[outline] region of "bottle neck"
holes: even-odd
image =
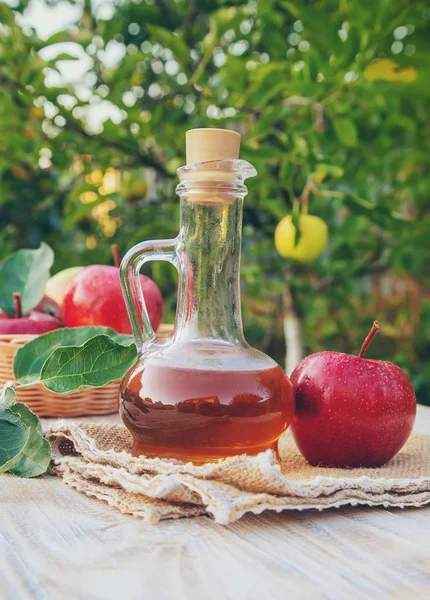
[[[230,193],[210,198],[194,193],[181,192],[181,223],[177,248],[179,267],[179,293],[176,324],[176,336],[191,338],[214,338],[236,343],[244,343],[241,314],[240,291],[240,263],[242,220],[243,193]]]

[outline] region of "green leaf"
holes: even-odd
[[[8,471],[19,458],[23,451],[26,445],[30,435],[30,431],[25,426],[19,419],[13,420],[8,416],[9,411],[2,411],[0,414],[0,474]]]
[[[244,7],[238,6],[231,6],[227,7],[222,7],[214,11],[211,16],[215,21],[217,26],[216,26],[218,38],[224,35],[227,30],[233,28],[239,24],[246,15]]]
[[[136,349],[133,342],[127,347],[116,342],[106,335],[97,335],[81,346],[75,347],[61,347],[53,351],[43,366],[41,373],[41,382],[50,390],[57,393],[65,394],[73,392],[85,387],[100,387],[122,378],[136,360]]]
[[[44,437],[39,419],[25,404],[19,403],[15,403],[11,409],[12,412],[20,417],[21,421],[28,430],[28,439],[23,449],[18,458],[9,469],[13,473],[17,476],[27,478],[34,477],[46,472],[50,462],[51,456],[51,448],[49,443]]]
[[[0,6],[0,22],[4,25],[8,25],[12,27],[13,27],[15,19],[14,18],[14,13],[12,9],[8,6],[2,3]]]
[[[39,381],[42,368],[45,362],[54,350],[62,346],[80,346],[95,336],[102,334],[108,336],[118,344],[127,346],[132,343],[132,337],[119,334],[112,330],[106,327],[95,327],[89,327],[63,328],[52,331],[37,337],[20,348],[15,355],[13,366],[15,379],[23,386],[31,385]]]
[[[49,443],[44,439],[39,419],[27,406],[21,403],[15,403],[16,395],[13,384],[7,383],[0,392],[0,474],[8,470],[20,477],[33,477],[44,473],[47,469],[50,461],[51,451]]]
[[[265,209],[271,214],[276,217],[279,222],[285,215],[286,210],[285,209],[285,202],[281,199],[277,198],[275,199],[267,199],[265,203]]]
[[[84,204],[80,204],[73,207],[73,212],[64,217],[63,224],[64,231],[67,233],[78,223],[88,216],[92,212],[94,208],[103,203],[106,202],[106,197],[99,195],[97,199],[92,202]]]
[[[0,412],[8,409],[14,404],[16,400],[16,396],[15,387],[13,382],[6,382],[0,392]]]
[[[53,60],[52,58],[52,62],[63,61],[73,61],[80,60],[80,57],[74,56],[67,53],[60,53],[62,54],[58,54]]]
[[[69,31],[65,30],[66,31],[60,31],[54,34],[46,40],[40,41],[40,46],[45,47],[62,42],[76,42],[76,36]]]
[[[281,6],[282,6],[292,15],[296,18],[299,19],[301,16],[301,12],[296,3],[285,0],[281,1]]]
[[[343,201],[346,206],[355,214],[363,216],[367,218],[374,223],[385,229],[397,229],[408,224],[412,224],[412,221],[406,219],[396,212],[391,210],[389,207],[381,205],[375,205],[351,192],[347,192],[344,197]]]
[[[300,223],[301,213],[300,206],[299,204],[295,204],[294,206],[293,204],[292,219],[292,223],[295,228],[294,244],[293,245],[294,249],[297,246],[300,240],[301,236],[301,230]]]
[[[204,54],[208,59],[216,45],[218,37],[218,29],[216,21],[212,15],[209,19],[209,30],[202,40],[201,45]]]
[[[8,471],[21,455],[29,438],[30,432],[21,421],[19,415],[14,414],[10,409],[16,399],[16,393],[13,385],[7,382],[0,393],[0,474]]]
[[[280,164],[280,169],[279,174],[281,183],[283,187],[288,190],[291,188],[293,180],[294,172],[294,163],[291,158],[287,153],[282,156]]]
[[[164,47],[170,49],[181,64],[186,65],[190,59],[190,49],[183,39],[178,34],[160,26],[151,25],[147,25],[151,37],[151,41],[159,43]]]
[[[354,122],[347,118],[336,118],[333,122],[335,133],[337,138],[342,145],[348,148],[356,147],[358,143],[358,139],[357,128]]]
[[[270,104],[277,97],[284,97],[288,91],[290,87],[290,83],[287,81],[281,81],[268,86],[268,87],[261,96],[256,103],[257,108],[263,108]]]
[[[339,178],[343,176],[344,172],[343,168],[335,165],[331,165],[322,163],[319,163],[317,166],[313,176],[314,181],[318,183],[324,180],[327,176],[335,178]]]
[[[38,304],[43,295],[45,287],[50,275],[50,269],[53,263],[54,254],[51,248],[46,244],[42,242],[41,246],[36,250],[29,250],[27,249],[19,250],[8,256],[2,263],[0,267],[0,309],[10,315],[14,314],[13,292],[19,292],[21,296],[22,313],[25,315],[29,313],[31,309]]]
[[[355,61],[357,55],[360,51],[361,37],[359,28],[350,23],[347,39],[345,43],[345,51],[342,57],[342,64],[347,66]]]
[[[311,48],[309,52],[308,53],[307,62],[311,79],[316,82],[320,67],[320,61],[319,56],[317,52]]]

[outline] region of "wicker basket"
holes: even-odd
[[[41,417],[73,417],[89,415],[102,415],[117,412],[119,403],[119,382],[115,382],[100,388],[88,388],[76,393],[65,395],[53,393],[40,384],[17,390],[18,400],[28,405],[31,410]],[[0,388],[5,382],[14,380],[13,369],[13,358],[19,348],[37,336],[31,335],[17,335],[0,335]],[[157,333],[161,337],[166,337],[172,334],[173,326],[169,325],[161,325]]]

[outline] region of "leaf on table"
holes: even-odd
[[[23,315],[27,314],[33,308],[37,305],[43,296],[44,290],[50,275],[50,269],[53,263],[54,258],[54,254],[51,248],[46,244],[42,242],[41,246],[35,250],[24,249],[16,251],[5,259],[0,266],[0,309],[10,315],[14,315],[15,311],[13,296],[14,291],[20,293],[22,310]]]
[[[0,391],[0,412],[8,409],[14,404],[16,400],[16,396],[15,387],[13,382],[6,382],[3,387]]]
[[[13,384],[7,383],[0,392],[0,474],[9,471],[20,477],[34,477],[45,472],[49,465],[51,454],[50,444],[44,439],[39,419],[27,406],[21,403],[15,403],[16,395]]]
[[[0,474],[8,471],[19,458],[23,451],[29,438],[30,432],[18,419],[14,422],[6,415],[0,414]]]
[[[16,398],[14,387],[10,384],[6,384],[1,392],[1,396],[2,404],[0,408],[0,474],[8,471],[19,458],[23,451],[29,438],[30,432],[17,414],[13,413],[10,409]]]
[[[117,380],[121,379],[135,362],[137,354],[134,342],[130,341],[129,346],[124,346],[106,335],[96,335],[81,346],[71,347],[62,347],[55,349],[43,365],[40,378],[43,385],[53,392],[65,394],[77,391],[85,387],[100,387]]]
[[[14,376],[21,386],[27,386],[36,383],[40,380],[40,373],[45,362],[54,350],[62,346],[80,346],[95,336],[102,334],[106,335],[113,339],[117,344],[128,346],[133,342],[133,337],[119,334],[112,330],[106,327],[96,326],[91,327],[62,328],[44,334],[37,337],[20,348],[15,355],[13,366],[14,372]]]
[[[25,404],[17,403],[12,406],[11,411],[15,414],[20,417],[21,421],[28,430],[29,435],[26,444],[17,459],[9,469],[13,473],[17,476],[25,478],[35,477],[45,472],[49,465],[51,457],[51,447],[48,441],[44,437],[39,419]]]

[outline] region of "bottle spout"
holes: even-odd
[[[213,183],[230,182],[243,183],[247,178],[256,176],[257,172],[253,165],[246,161],[241,159],[225,160],[214,160],[186,165],[177,169],[177,174],[181,183],[190,182],[202,182]]]

